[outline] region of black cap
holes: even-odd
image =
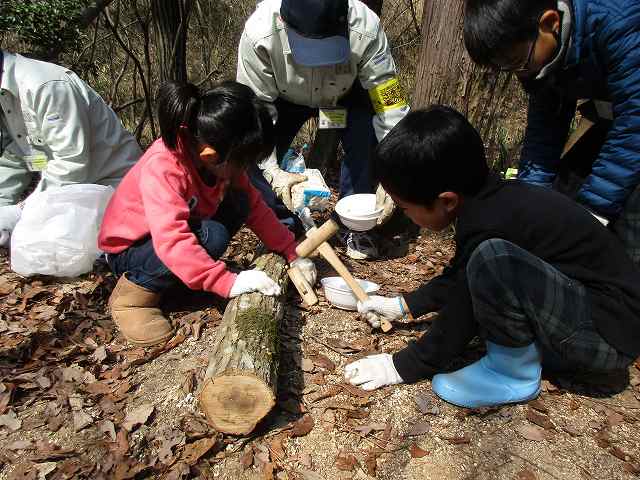
[[[348,0],[282,0],[280,14],[287,27],[287,32],[294,59],[297,63],[308,66],[320,66],[345,63],[349,59],[350,53],[348,19]]]

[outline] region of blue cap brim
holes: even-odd
[[[287,28],[287,33],[290,46],[293,56],[295,62],[303,66],[314,67],[341,64],[346,63],[350,57],[350,46],[348,38],[341,36],[333,36],[320,39],[304,37],[291,28]]]

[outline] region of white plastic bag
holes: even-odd
[[[25,203],[21,217],[12,234],[11,241],[11,269],[22,276],[39,274],[66,277],[74,277],[91,271],[94,263],[100,254],[97,244],[97,238],[105,208],[114,190],[110,187],[91,184],[75,184],[31,194]]]

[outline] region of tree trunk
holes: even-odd
[[[523,94],[512,74],[494,72],[475,65],[467,54],[463,39],[464,0],[425,0],[422,24],[423,39],[417,67],[413,107],[418,108],[434,104],[448,105],[463,113],[480,133],[488,149],[488,158],[495,168],[503,170],[512,159],[519,149],[526,120],[526,106]]]
[[[171,80],[181,82],[186,82],[188,78],[187,73],[186,48],[189,17],[193,4],[193,0],[151,0],[151,6],[159,71],[159,79],[161,83]]]
[[[200,407],[213,427],[220,432],[238,435],[247,435],[266,416],[275,404],[279,356],[279,326],[284,313],[283,300],[287,283],[287,263],[283,257],[269,252],[257,258],[253,266],[264,271],[283,288],[281,297],[269,297],[258,293],[244,294],[230,301],[225,310],[216,338],[209,355],[209,363],[199,401]]]

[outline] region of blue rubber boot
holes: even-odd
[[[455,405],[468,408],[492,407],[512,403],[524,402],[535,398],[540,394],[541,376],[541,357],[538,347],[533,343],[527,347],[513,348],[501,346],[491,342],[487,342],[487,354],[478,361],[464,368],[449,374],[438,374],[433,377],[432,386],[433,391],[442,399]]]

